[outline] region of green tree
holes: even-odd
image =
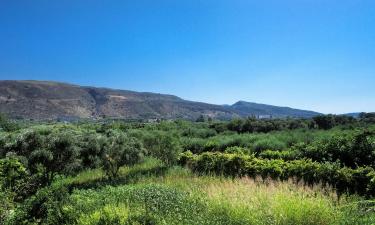
[[[23,184],[27,176],[27,172],[26,168],[18,159],[14,158],[3,158],[5,159],[0,159],[0,189],[4,191],[8,189],[8,190],[15,191]]]
[[[7,116],[4,114],[0,114],[0,129],[1,129],[8,132],[17,130],[18,128],[17,124],[9,120]]]
[[[99,135],[95,133],[85,133],[81,136],[83,136],[80,140],[80,146],[81,150],[80,153],[80,157],[82,161],[82,164],[83,168],[96,168],[100,166],[105,143],[106,142],[106,138],[101,135]]]
[[[74,139],[72,135],[66,132],[55,132],[47,136],[46,145],[45,145],[31,152],[29,159],[29,164],[32,172],[37,173],[43,171],[44,175],[44,180],[45,184],[50,184],[56,174],[71,174],[79,170],[81,165],[79,158],[79,150],[74,142]]]
[[[333,115],[321,115],[313,117],[313,121],[315,122],[319,129],[326,129],[324,130],[331,129],[335,124],[335,123]]]
[[[113,179],[117,177],[120,167],[126,165],[132,165],[139,162],[143,159],[145,152],[142,143],[135,138],[129,137],[125,134],[120,132],[112,132],[109,136],[106,142],[104,150],[103,159],[103,168],[108,178]]]
[[[31,129],[25,129],[27,130],[23,130],[19,133],[17,135],[13,135],[5,146],[6,153],[7,152],[14,152],[18,155],[20,156],[24,156],[28,157],[31,153],[32,152],[43,147],[45,144],[45,137],[40,134],[37,130]]]
[[[241,119],[237,118],[232,120],[227,124],[229,125],[227,125],[229,130],[235,131],[239,133],[242,132],[243,124],[243,120]]]
[[[196,120],[196,122],[205,122],[205,118],[204,115],[200,115]]]
[[[161,160],[168,165],[172,165],[176,163],[180,153],[182,152],[182,148],[181,143],[179,137],[180,134],[171,130],[167,131],[155,130],[142,130],[142,132],[137,131],[135,132],[131,132],[131,135],[137,138],[142,141],[144,147],[146,148],[148,155],[152,156]]]
[[[171,134],[164,132],[163,132],[157,131],[159,132],[154,132],[152,136],[152,145],[149,145],[150,149],[149,150],[151,155],[161,160],[167,165],[172,165],[176,163],[178,159],[179,154],[182,152],[182,148],[178,138]]]

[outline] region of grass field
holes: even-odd
[[[118,180],[107,183],[102,178],[104,173],[100,170],[87,171],[65,181],[76,187],[67,202],[63,207],[63,214],[69,215],[69,219],[72,224],[375,224],[375,216],[372,212],[362,210],[361,206],[365,201],[358,197],[339,197],[331,190],[317,186],[310,187],[295,183],[291,180],[282,182],[268,179],[264,180],[247,178],[227,178],[216,176],[198,176],[193,174],[188,170],[180,167],[166,168],[157,160],[148,157],[144,163],[131,167],[122,167]]]

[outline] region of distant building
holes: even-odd
[[[257,118],[260,119],[272,119],[272,115],[257,115]]]
[[[154,118],[152,119],[147,119],[147,121],[145,122],[150,123],[155,123],[160,122],[160,119],[156,119]]]

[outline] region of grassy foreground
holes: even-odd
[[[164,168],[159,161],[149,158],[143,163],[130,168],[126,167],[121,168],[119,180],[110,183],[102,179],[104,173],[100,170],[93,170],[84,172],[75,177],[64,180],[75,188],[69,198],[62,207],[62,212],[66,223],[73,224],[189,224],[375,224],[375,215],[371,210],[370,203],[354,197],[337,196],[334,192],[318,186],[309,187],[289,181],[283,182],[268,180],[259,181],[248,178],[228,178],[213,176],[198,176],[193,174],[188,170],[180,167]]]

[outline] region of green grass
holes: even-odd
[[[198,176],[193,174],[187,169],[176,167],[160,171],[163,166],[157,159],[147,159],[144,163],[131,167],[122,167],[119,179],[111,183],[106,183],[101,170],[93,170],[84,172],[73,178],[69,178],[68,182],[76,188],[70,196],[69,201],[63,207],[63,211],[69,224],[221,224],[375,224],[375,213],[368,212],[357,203],[361,198],[338,198],[334,192],[317,186],[309,187],[298,185],[290,181],[283,182],[270,180],[256,180],[248,178],[237,178],[233,179],[215,176]],[[86,185],[99,183],[102,185]]]

